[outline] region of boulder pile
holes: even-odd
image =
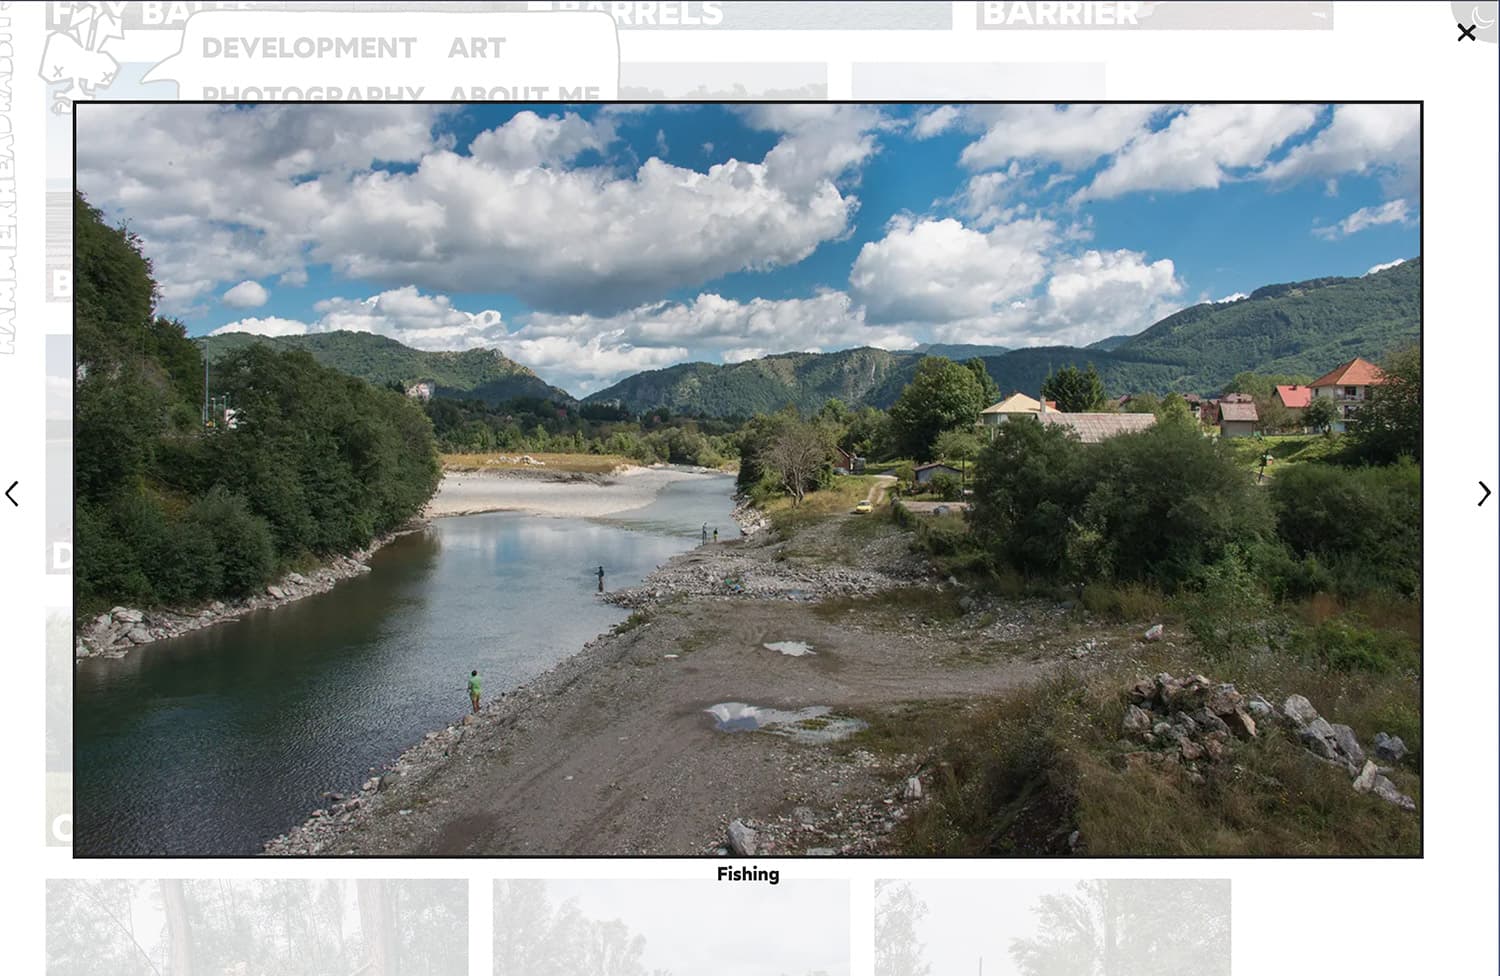
[[[1282,707],[1282,713],[1288,725],[1308,751],[1324,761],[1341,768],[1354,777],[1352,787],[1358,793],[1370,793],[1408,812],[1415,812],[1416,806],[1412,798],[1402,793],[1388,777],[1393,770],[1390,766],[1381,766],[1367,756],[1350,726],[1328,723],[1304,696],[1294,694],[1288,697]],[[1406,746],[1400,738],[1379,731],[1373,741],[1375,756],[1386,763],[1396,763],[1407,754]]]
[[[1232,684],[1216,684],[1200,674],[1179,678],[1161,672],[1152,679],[1143,679],[1130,688],[1128,705],[1122,723],[1122,731],[1126,739],[1150,748],[1124,753],[1117,761],[1126,768],[1167,761],[1181,763],[1194,771],[1199,762],[1215,763],[1224,758],[1230,737],[1253,738],[1257,735],[1257,726],[1248,701]]]
[[[1415,801],[1400,792],[1388,776],[1393,770],[1370,759],[1351,726],[1327,722],[1304,695],[1291,694],[1279,709],[1259,696],[1246,698],[1233,684],[1215,683],[1198,673],[1181,679],[1164,672],[1136,682],[1128,691],[1128,704],[1120,725],[1124,739],[1130,743],[1147,747],[1116,755],[1116,765],[1126,769],[1169,762],[1183,765],[1196,777],[1199,763],[1215,763],[1224,758],[1231,739],[1250,740],[1259,736],[1257,722],[1280,721],[1309,754],[1352,775],[1355,792],[1371,793],[1407,811],[1415,811]],[[1380,731],[1373,740],[1373,755],[1384,763],[1397,763],[1408,752],[1402,739]]]

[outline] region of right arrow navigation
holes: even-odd
[[[1478,482],[1484,493],[1477,505],[1482,506],[1487,498],[1492,494],[1491,490],[1487,487],[1483,481]]]

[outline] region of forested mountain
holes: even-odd
[[[637,374],[586,398],[585,403],[614,403],[634,413],[665,407],[675,413],[715,416],[743,416],[772,412],[791,403],[809,413],[834,396],[849,404],[877,403],[883,405],[893,401],[920,355],[865,347],[823,354],[797,353],[775,355],[731,365],[690,363]]]
[[[977,357],[998,356],[1010,351],[1010,347],[994,345],[955,344],[930,343],[917,346],[914,351],[925,355],[938,356],[959,361]]]
[[[459,399],[475,399],[493,404],[517,398],[542,398],[564,403],[574,402],[572,395],[541,380],[532,370],[505,357],[498,350],[482,348],[455,352],[431,352],[412,349],[390,338],[369,333],[340,331],[299,336],[269,337],[243,333],[227,333],[197,339],[211,363],[230,353],[258,343],[281,349],[303,349],[321,364],[383,387],[397,384],[406,387],[423,380],[435,383],[435,396]]]
[[[1227,303],[1204,303],[1179,311],[1134,336],[1108,338],[1088,347],[1029,347],[981,357],[1003,393],[1022,391],[1035,395],[1049,374],[1070,365],[1095,365],[1110,395],[1153,391],[1215,394],[1239,372],[1317,375],[1357,355],[1374,360],[1421,337],[1421,258],[1360,278],[1329,277],[1263,287],[1244,299]],[[921,352],[894,353],[866,348],[829,353],[778,355],[731,365],[692,363],[632,376],[587,398],[587,402],[617,402],[634,413],[663,406],[675,412],[727,417],[774,410],[792,402],[809,411],[835,395],[851,405],[889,406],[908,382],[924,353],[963,360],[980,346],[934,345]]]
[[[284,569],[310,558],[357,550],[414,516],[434,491],[440,476],[431,424],[417,404],[320,364],[306,352],[252,342],[221,357],[208,382],[212,416],[204,417],[203,358],[181,323],[155,314],[156,284],[138,238],[105,222],[100,212],[76,195],[74,217],[75,299],[74,469],[77,606],[82,613],[122,603],[145,607],[252,593]]]

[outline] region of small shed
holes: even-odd
[[[958,469],[940,462],[933,462],[913,468],[914,478],[917,484],[928,484],[936,475],[948,475],[954,478],[962,478],[962,472]]]
[[[1259,419],[1255,404],[1251,402],[1231,402],[1221,401],[1219,405],[1219,428],[1222,437],[1230,438],[1252,436]]]

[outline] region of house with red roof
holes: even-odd
[[[1385,382],[1384,374],[1378,366],[1360,357],[1355,358],[1338,366],[1309,384],[1313,396],[1332,399],[1339,409],[1340,420],[1332,426],[1334,431],[1345,431],[1347,422],[1355,417],[1360,406],[1368,401],[1371,390]]]
[[[1304,409],[1310,404],[1313,393],[1311,387],[1298,384],[1291,385],[1278,385],[1274,388],[1273,396],[1284,408],[1294,411],[1299,411]]]

